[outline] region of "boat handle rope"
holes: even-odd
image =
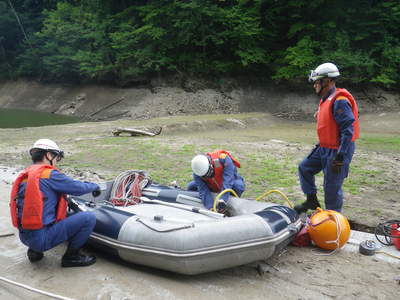
[[[146,197],[142,196],[140,198],[143,203],[151,203],[156,204],[178,208],[184,210],[190,211],[196,213],[202,214],[210,217],[221,218],[225,217],[224,216],[224,215],[217,212],[215,212],[200,208],[188,206],[176,203],[165,202],[160,200],[150,199]]]
[[[270,194],[275,193],[276,193],[282,196],[282,197],[287,203],[290,208],[294,208],[294,205],[288,198],[284,193],[278,190],[269,190],[261,195],[255,199],[257,201],[262,200],[260,199],[264,198]]]

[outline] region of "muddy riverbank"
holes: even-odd
[[[306,83],[300,88],[294,89],[284,84],[278,85],[254,81],[233,79],[221,79],[218,83],[187,78],[183,83],[166,78],[157,78],[145,86],[125,88],[119,88],[111,86],[79,85],[66,85],[44,84],[32,81],[16,81],[0,82],[0,108],[29,109],[77,117],[84,120],[146,119],[160,117],[205,114],[266,112],[290,119],[311,119],[318,101],[311,87]],[[398,93],[375,88],[347,87],[357,99],[361,114],[400,110],[400,97]],[[342,87],[340,80],[337,87]]]
[[[84,122],[73,124],[0,130],[0,227],[0,236],[12,232],[8,210],[8,199],[12,181],[20,169],[29,164],[28,149],[37,138],[54,139],[67,154],[60,164],[61,171],[77,179],[101,182],[114,179],[120,172],[131,169],[147,170],[154,180],[167,185],[174,180],[183,188],[191,178],[190,161],[194,154],[220,148],[230,150],[242,163],[241,173],[246,180],[245,198],[254,198],[269,189],[278,189],[287,194],[290,200],[297,203],[303,200],[297,177],[297,165],[311,149],[316,140],[315,125],[310,117],[315,111],[317,100],[310,91],[283,91],[282,87],[242,86],[233,83],[214,88],[192,83],[184,86],[171,86],[161,82],[154,82],[151,86],[122,89],[93,86],[45,86],[37,83],[20,81],[0,83],[0,107],[17,108],[32,108],[43,111],[77,116],[83,120],[109,120],[98,122]],[[321,256],[310,248],[289,248],[267,262],[260,274],[253,264],[196,276],[182,276],[135,265],[129,265],[100,253],[96,264],[87,268],[61,269],[60,260],[65,244],[46,252],[44,260],[36,264],[30,264],[26,257],[26,248],[13,236],[0,237],[0,276],[55,293],[77,299],[227,299],[394,299],[398,294],[398,277],[400,273],[400,265],[396,260],[389,262],[350,251],[341,251],[329,256]],[[369,229],[386,220],[399,218],[400,170],[400,100],[397,94],[372,89],[366,92],[361,90],[356,92],[361,112],[361,134],[349,175],[344,187],[345,197],[344,214],[356,225]],[[112,131],[117,127],[151,128],[162,126],[162,133],[155,137],[112,136]],[[0,281],[0,299],[45,299]],[[317,176],[317,184],[321,188],[323,177]],[[283,199],[273,198],[269,201],[279,202]],[[320,188],[319,196],[324,199]]]
[[[246,179],[247,189],[244,196],[254,198],[269,188],[282,189],[294,203],[303,199],[297,180],[296,165],[310,150],[315,139],[315,126],[312,122],[284,120],[263,112],[252,114],[191,116],[162,118],[143,121],[124,120],[15,129],[0,129],[0,165],[5,167],[0,169],[0,215],[1,233],[12,232],[8,212],[8,200],[12,179],[21,168],[30,163],[27,151],[36,138],[46,137],[56,140],[67,153],[59,167],[69,175],[78,179],[99,182],[111,179],[126,169],[144,169],[149,171],[154,180],[166,184],[176,179],[182,187],[190,180],[190,159],[194,154],[216,148],[230,149],[244,165],[240,171]],[[19,242],[16,236],[0,237],[0,261],[2,268],[1,276],[75,299],[244,299],[394,299],[398,293],[398,283],[396,279],[400,274],[400,264],[361,255],[357,252],[341,251],[329,256],[321,256],[310,248],[289,248],[267,262],[260,275],[254,264],[196,276],[182,276],[135,265],[129,265],[100,253],[96,264],[88,268],[64,269],[60,268],[60,258],[65,248],[64,244],[45,253],[45,259],[37,264],[30,264],[26,257],[26,247]],[[344,214],[356,222],[371,227],[384,220],[398,218],[400,165],[398,144],[400,114],[395,112],[363,116],[363,136],[359,143],[345,191],[346,199]],[[133,137],[127,136],[113,137],[111,132],[116,127],[150,127],[156,125],[163,127],[162,134],[156,137]],[[40,296],[0,282],[0,299],[44,299]],[[317,177],[317,183],[321,187],[321,177]]]

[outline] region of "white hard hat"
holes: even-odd
[[[314,70],[311,70],[311,72],[309,76],[309,82],[314,82],[325,77],[334,78],[338,77],[340,74],[338,69],[336,65],[332,63],[324,63],[320,65]]]
[[[192,169],[194,174],[201,177],[206,175],[208,172],[210,168],[210,163],[208,157],[205,155],[197,155],[192,159],[191,163]]]
[[[51,152],[55,152],[63,156],[63,151],[61,151],[57,144],[53,141],[49,139],[38,139],[33,145],[30,150],[30,154],[32,154],[33,150],[37,150],[35,149],[41,150],[45,150]]]

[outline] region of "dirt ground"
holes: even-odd
[[[219,144],[220,139],[234,144],[238,153],[267,153],[279,158],[287,154],[297,161],[310,150],[315,139],[314,125],[303,116],[311,115],[315,107],[315,99],[308,94],[304,105],[291,103],[296,95],[283,95],[278,92],[264,94],[265,90],[230,89],[224,92],[180,90],[164,87],[152,89],[119,90],[101,89],[93,87],[75,90],[37,85],[35,95],[27,104],[35,106],[41,98],[39,109],[83,116],[93,114],[99,118],[115,118],[121,116],[138,119],[150,119],[141,123],[125,120],[111,122],[83,123],[38,128],[0,129],[0,266],[0,276],[47,291],[75,299],[117,300],[122,299],[344,299],[396,299],[400,294],[400,260],[388,261],[344,249],[329,256],[321,255],[312,247],[302,248],[289,247],[283,252],[261,265],[262,273],[253,264],[195,276],[183,276],[136,265],[130,265],[97,252],[97,264],[86,268],[64,269],[60,267],[60,259],[66,246],[62,245],[45,253],[45,259],[35,264],[30,264],[26,257],[26,247],[21,244],[15,235],[2,236],[13,231],[9,221],[8,199],[12,180],[20,168],[27,149],[34,139],[44,136],[55,139],[66,147],[69,157],[77,156],[75,148],[85,141],[97,149],[111,147],[109,139],[110,128],[139,124],[145,126],[162,125],[163,131],[157,142],[160,147],[166,144],[177,148],[181,145],[197,144],[204,148]],[[364,96],[359,103],[362,109],[362,130],[370,137],[358,147],[355,165],[372,172],[365,175],[365,182],[360,193],[347,197],[345,207],[346,215],[362,228],[371,228],[382,221],[399,217],[400,205],[400,167],[399,150],[392,146],[390,138],[394,136],[400,136],[400,113],[398,96],[377,93],[381,104],[373,106],[378,113],[370,114],[372,109],[367,102],[369,96]],[[32,92],[32,85],[28,86],[24,83],[8,83],[0,86],[0,107],[11,107]],[[78,179],[87,179],[99,182],[113,175],[111,171],[100,164],[88,171],[83,161],[79,167],[73,163],[66,168],[66,173]],[[43,299],[47,298],[0,281],[0,299]],[[193,101],[201,101],[201,113],[226,113],[222,116],[201,116],[166,117],[152,121],[151,117],[199,113],[197,109],[193,110]],[[118,104],[105,112],[96,113],[99,109],[124,96],[130,104],[128,108]],[[257,114],[246,116],[225,114],[240,111],[261,111],[263,115]],[[303,196],[298,186],[291,193],[292,197],[302,200]],[[125,141],[134,144],[149,143],[147,139]],[[382,142],[372,143],[375,137],[390,137]],[[97,107],[89,98],[98,97],[100,102]],[[87,162],[90,166],[90,157],[83,157]],[[279,103],[274,109],[273,103]],[[274,116],[264,111],[271,111]]]
[[[131,265],[96,252],[99,261],[91,267],[64,269],[60,267],[60,258],[65,248],[64,244],[45,253],[45,259],[32,265],[26,258],[26,249],[15,236],[0,237],[0,261],[1,267],[0,276],[52,293],[75,299],[119,300],[138,299],[389,299],[395,299],[399,294],[399,285],[396,279],[400,274],[400,264],[396,262],[388,262],[344,249],[330,256],[323,256],[311,248],[298,248],[292,247],[272,258],[262,265],[262,272],[257,271],[256,264],[243,266],[195,276],[184,276],[136,265]],[[8,300],[19,299],[51,299],[45,296],[36,294],[0,281],[0,299]],[[13,232],[10,225],[7,200],[9,187],[2,181],[0,185],[0,234]]]
[[[373,257],[363,256],[355,251],[342,250],[330,256],[318,255],[313,248],[290,248],[261,265],[262,273],[258,271],[255,264],[194,276],[184,276],[135,265],[130,265],[97,252],[98,262],[94,265],[86,268],[64,269],[60,268],[60,258],[66,246],[62,245],[45,253],[44,260],[33,265],[26,259],[26,247],[21,244],[16,236],[0,237],[0,259],[1,269],[0,276],[44,290],[75,299],[96,299],[100,300],[135,299],[296,299],[395,299],[399,294],[399,285],[397,280],[400,273],[400,260],[386,261]],[[4,130],[2,135],[4,144],[2,148],[9,160],[1,155],[0,182],[0,235],[12,232],[8,211],[8,200],[11,183],[17,172],[13,167],[12,159],[9,154],[24,152],[28,143],[25,131],[22,137],[16,134],[14,140],[15,144],[10,150],[5,136],[13,130]],[[400,164],[393,153],[365,152],[361,151],[360,155],[373,156],[376,162],[387,162],[387,173],[393,180],[390,185],[393,202],[377,196],[380,191],[370,191],[366,186],[363,197],[352,197],[352,205],[361,205],[356,201],[361,201],[367,206],[379,205],[393,215],[398,214],[398,197],[398,183]],[[44,297],[0,281],[0,299],[46,299]],[[380,131],[384,128],[391,131],[398,120],[394,114],[383,120],[379,128],[375,128],[379,122],[375,117],[365,116],[374,128],[368,129]],[[241,141],[248,147],[248,143],[262,150],[282,150],[282,141],[270,141],[268,142]],[[81,130],[85,128],[89,133],[92,127],[101,132],[103,126],[109,128],[109,123],[103,122],[56,126],[57,130],[72,127]],[[101,181],[102,175],[100,170],[93,173],[70,169],[69,173],[79,178],[88,178],[95,181]],[[165,127],[165,135],[181,132],[186,126],[173,123]],[[306,146],[284,142],[285,147],[303,155]],[[48,129],[50,134],[56,127],[45,127],[40,129],[42,133]],[[175,142],[188,137],[181,134],[173,138]],[[219,138],[219,132],[215,136],[203,143],[211,143],[214,138]],[[249,133],[236,131],[238,138]],[[199,129],[197,138],[190,136],[196,141],[203,131]],[[281,128],[288,121],[279,120]],[[276,121],[273,117],[267,123]],[[298,123],[295,128],[298,133],[299,128]],[[35,129],[30,129],[35,137]],[[250,134],[256,135],[257,129]],[[379,216],[375,216],[375,221],[379,220]],[[290,121],[287,126],[294,126]],[[79,139],[78,132],[74,139]],[[389,216],[384,212],[384,219]]]

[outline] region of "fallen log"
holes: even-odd
[[[158,135],[161,133],[162,129],[162,127],[159,127],[155,132],[149,131],[133,128],[123,128],[119,127],[112,131],[113,136],[118,136],[122,133],[128,133],[132,136],[137,136],[142,135],[153,136]]]

